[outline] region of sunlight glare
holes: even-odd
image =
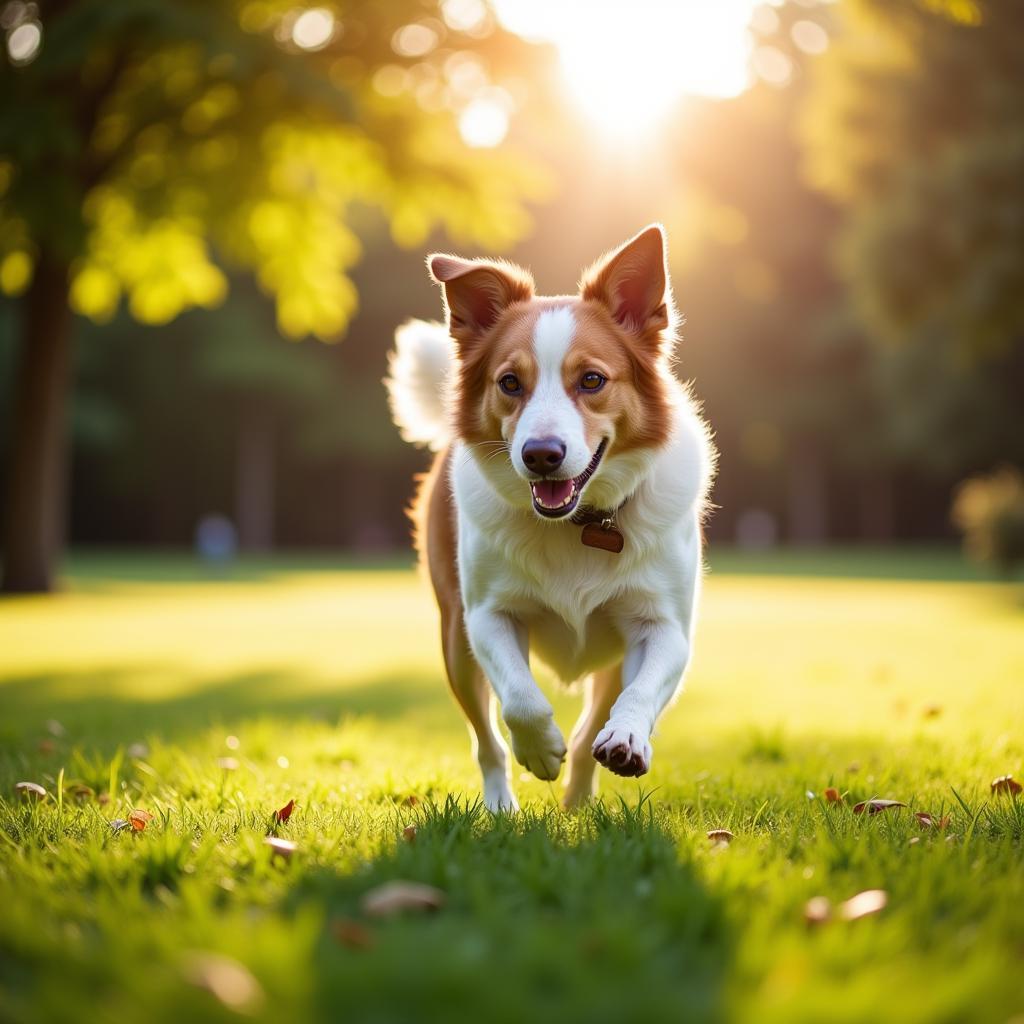
[[[556,46],[566,81],[585,112],[612,136],[635,135],[651,131],[684,94],[723,98],[739,95],[750,84],[748,68],[751,42],[747,29],[756,0],[718,0],[714,4],[693,0],[633,0],[628,5],[618,0],[495,0],[496,13],[506,28],[532,41],[549,41]]]
[[[307,51],[315,51],[323,48],[330,42],[335,30],[335,20],[332,12],[324,8],[313,8],[305,11],[296,18],[291,30],[292,41],[300,48]]]
[[[459,118],[459,131],[465,143],[474,148],[490,148],[499,144],[505,137],[509,128],[509,115],[506,104],[499,95],[484,95],[475,99],[466,106]]]

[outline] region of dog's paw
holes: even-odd
[[[517,761],[538,778],[544,780],[553,780],[557,778],[567,752],[565,740],[549,713],[530,718],[510,720],[506,718],[509,729],[512,749]]]
[[[483,791],[484,804],[488,810],[495,814],[515,812],[519,810],[519,805],[511,789],[503,771],[490,776],[485,776],[484,780]]]
[[[646,774],[650,769],[652,750],[648,738],[643,732],[633,730],[626,724],[620,725],[611,721],[598,733],[593,746],[593,755],[598,762],[617,775],[629,777],[637,777]]]

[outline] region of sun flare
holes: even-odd
[[[566,83],[585,113],[608,135],[634,137],[652,131],[683,95],[697,95],[723,98],[738,95],[748,86],[751,41],[747,28],[756,0],[632,0],[629,4],[616,0],[496,0],[495,9],[505,27],[527,39],[555,44]]]

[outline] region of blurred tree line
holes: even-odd
[[[759,7],[753,15],[755,86],[731,101],[685,100],[659,140],[626,145],[604,142],[561,95],[553,51],[506,36],[470,3],[350,3],[325,39],[306,49],[293,3],[76,2],[43,6],[44,44],[33,62],[0,70],[0,286],[15,298],[0,307],[1,435],[8,521],[8,574],[19,549],[19,456],[24,454],[24,366],[35,292],[50,279],[40,268],[59,255],[67,301],[36,302],[51,319],[64,307],[85,315],[65,332],[77,332],[70,533],[74,542],[186,543],[204,512],[224,511],[238,523],[243,544],[390,547],[404,543],[403,506],[422,460],[394,436],[379,383],[394,326],[409,316],[438,316],[440,304],[421,267],[424,250],[502,251],[532,267],[543,292],[572,291],[581,266],[652,219],[668,225],[677,301],[687,317],[677,368],[704,401],[723,453],[711,537],[757,542],[946,537],[951,489],[965,475],[1003,463],[1024,464],[1024,76],[1024,8],[1013,0],[846,0]],[[514,110],[510,140],[495,148],[465,145],[451,93],[460,80],[472,96],[495,88]],[[44,501],[60,531],[59,450]],[[55,540],[40,543],[48,574]]]

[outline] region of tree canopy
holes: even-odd
[[[948,333],[961,353],[981,357],[1004,357],[1024,332],[1024,182],[1024,77],[1020,72],[1024,40],[1024,7],[1016,0],[848,0],[836,8],[840,32],[818,66],[818,78],[809,94],[804,133],[808,144],[806,167],[810,181],[840,202],[848,213],[840,242],[840,261],[861,314],[871,330],[905,342],[919,332]]]
[[[382,209],[399,244],[417,246],[436,226],[466,243],[500,249],[518,238],[530,224],[522,201],[544,189],[542,172],[519,153],[467,147],[458,137],[455,114],[482,90],[496,88],[487,78],[488,58],[524,44],[488,25],[455,27],[415,0],[304,8],[289,2],[210,0],[58,0],[45,6],[39,50],[26,61],[0,67],[5,104],[0,123],[0,287],[11,296],[27,289],[41,249],[70,264],[70,304],[75,311],[100,322],[110,318],[124,298],[133,316],[146,323],[164,323],[188,307],[212,307],[224,299],[230,268],[250,269],[275,300],[279,327],[288,336],[335,337],[345,328],[358,299],[348,273],[361,250],[348,218],[357,204]]]

